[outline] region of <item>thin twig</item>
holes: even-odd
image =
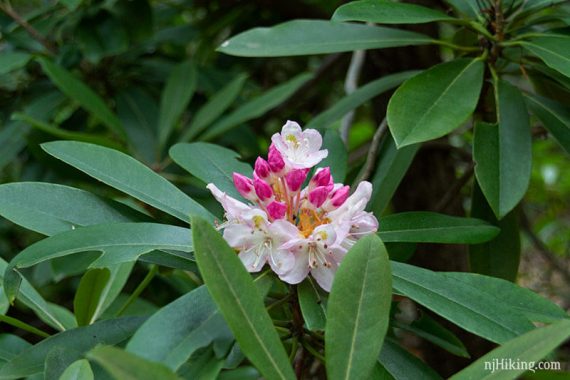
[[[460,192],[462,188],[466,185],[473,175],[474,173],[474,163],[471,163],[462,176],[457,179],[448,190],[441,199],[436,206],[435,209],[437,212],[441,212],[447,209]]]
[[[363,181],[368,180],[371,176],[375,167],[376,159],[382,137],[386,134],[387,128],[387,120],[388,119],[384,118],[378,127],[373,137],[370,147],[368,151],[366,160],[360,175],[356,183]]]
[[[347,72],[347,76],[345,82],[345,91],[348,96],[358,88],[358,82],[363,64],[365,59],[365,50],[356,50],[352,55],[351,61]],[[354,109],[344,116],[341,123],[340,134],[342,140],[347,144],[350,128],[351,128],[354,116]]]
[[[547,245],[533,232],[531,224],[529,218],[523,210],[521,213],[521,224],[523,229],[531,241],[536,250],[540,253],[543,258],[552,266],[554,270],[558,271],[562,276],[565,279],[566,283],[570,283],[570,272],[564,260],[559,258],[555,253],[551,252]]]
[[[17,13],[13,8],[9,2],[0,3],[0,10],[2,11],[11,18],[19,25],[29,33],[31,37],[36,40],[45,47],[48,52],[52,54],[56,54],[57,50],[54,44],[49,40],[45,37],[36,29]]]

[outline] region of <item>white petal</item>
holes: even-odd
[[[255,237],[255,233],[249,226],[242,224],[236,224],[238,223],[230,225],[224,229],[223,236],[226,241],[232,248],[239,249],[246,249],[252,246],[252,237]]]
[[[331,267],[319,266],[311,269],[311,273],[312,277],[316,280],[320,287],[324,289],[325,291],[330,292],[334,278],[337,268],[337,263],[331,260]]]
[[[214,184],[211,183],[206,186],[211,192],[212,194],[225,210],[228,220],[239,220],[244,212],[247,212],[253,208],[229,196],[224,192],[218,189]]]
[[[303,139],[305,139],[307,144],[307,147],[310,152],[315,152],[319,150],[321,148],[322,144],[322,137],[320,133],[316,130],[314,129],[306,129],[303,133]]]
[[[272,253],[272,257],[268,257],[268,261],[272,269],[277,275],[284,274],[292,269],[295,264],[295,255],[287,250],[276,249]]]
[[[301,235],[297,227],[291,223],[283,219],[274,221],[268,228],[269,233],[274,239],[278,241],[280,245],[295,239],[299,239]]]
[[[280,279],[290,284],[297,284],[303,281],[307,277],[309,270],[308,255],[304,252],[300,252],[295,255],[295,259],[293,267],[285,273],[279,275]]]
[[[259,272],[262,268],[267,260],[267,258],[265,254],[262,255],[262,257],[258,257],[254,249],[249,251],[244,251],[239,254],[239,257],[247,270],[250,272]]]
[[[278,133],[274,133],[276,134],[273,134],[271,140],[276,149],[280,152],[283,157],[284,159],[286,154],[286,153],[289,148],[288,147],[283,140],[282,135]]]
[[[288,120],[284,126],[282,128],[281,135],[285,141],[288,135],[293,135],[299,141],[302,137],[302,130],[299,124],[293,121]]]

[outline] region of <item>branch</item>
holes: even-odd
[[[387,120],[385,117],[378,127],[373,137],[367,156],[366,160],[360,175],[355,183],[358,183],[362,181],[368,180],[371,176],[375,167],[376,159],[382,137],[386,134],[387,128]]]
[[[435,211],[440,212],[445,211],[459,194],[461,190],[468,182],[474,173],[474,163],[471,163],[470,165],[460,178],[458,178],[444,195],[435,207]]]
[[[365,59],[365,50],[358,50],[353,53],[350,64],[348,69],[347,76],[345,82],[345,91],[348,96],[358,88],[358,82],[363,64]],[[340,134],[342,140],[347,144],[348,140],[349,131],[351,127],[354,116],[354,109],[344,116],[341,123]]]
[[[58,51],[51,41],[46,38],[36,29],[17,13],[10,4],[8,1],[4,3],[0,3],[0,10],[2,11],[11,18],[19,25],[28,32],[28,34],[37,41],[44,46],[47,51],[51,54],[54,54]]]

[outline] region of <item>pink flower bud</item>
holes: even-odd
[[[245,198],[252,201],[252,198],[255,198],[253,183],[251,179],[241,174],[234,172],[233,177],[234,185],[240,194]]]
[[[256,176],[253,181],[255,192],[261,201],[265,201],[273,196],[273,191],[270,185],[268,184],[260,178]]]
[[[326,168],[319,169],[316,173],[312,178],[310,182],[310,187],[313,188],[320,186],[324,186],[331,185],[333,182],[329,167],[324,167]]]
[[[281,202],[273,201],[267,206],[267,210],[270,217],[275,220],[284,218],[287,210],[287,208],[286,204]]]
[[[296,169],[298,170],[293,170],[286,175],[285,178],[287,185],[288,189],[293,192],[297,192],[300,188],[305,180],[307,176],[309,169]]]
[[[271,173],[271,169],[269,163],[261,157],[258,157],[255,163],[254,168],[255,174],[261,178],[264,179],[268,178]]]
[[[309,192],[309,197],[308,197],[311,204],[318,208],[319,207],[324,203],[328,196],[331,190],[332,190],[330,186],[321,186],[317,187],[313,190]]]
[[[273,173],[280,173],[285,167],[285,163],[281,154],[277,148],[272,144],[269,149],[268,158],[268,163],[270,168]]]
[[[343,186],[334,192],[331,198],[331,204],[334,208],[338,208],[339,207],[345,202],[349,195],[350,190],[350,186]]]

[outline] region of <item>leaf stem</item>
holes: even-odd
[[[482,49],[478,47],[475,47],[461,46],[446,41],[435,39],[434,38],[431,42],[434,44],[450,48],[450,49],[462,51],[467,52],[478,52]]]
[[[152,265],[149,271],[145,277],[142,281],[119,310],[116,315],[117,317],[122,315],[125,311],[140,295],[147,287],[158,272],[158,265]]]
[[[313,347],[306,341],[303,341],[303,347],[312,355],[324,364],[326,363],[325,358],[324,356]]]
[[[0,315],[0,321],[12,326],[29,332],[41,337],[46,338],[50,337],[50,334],[17,319],[4,315]]]

